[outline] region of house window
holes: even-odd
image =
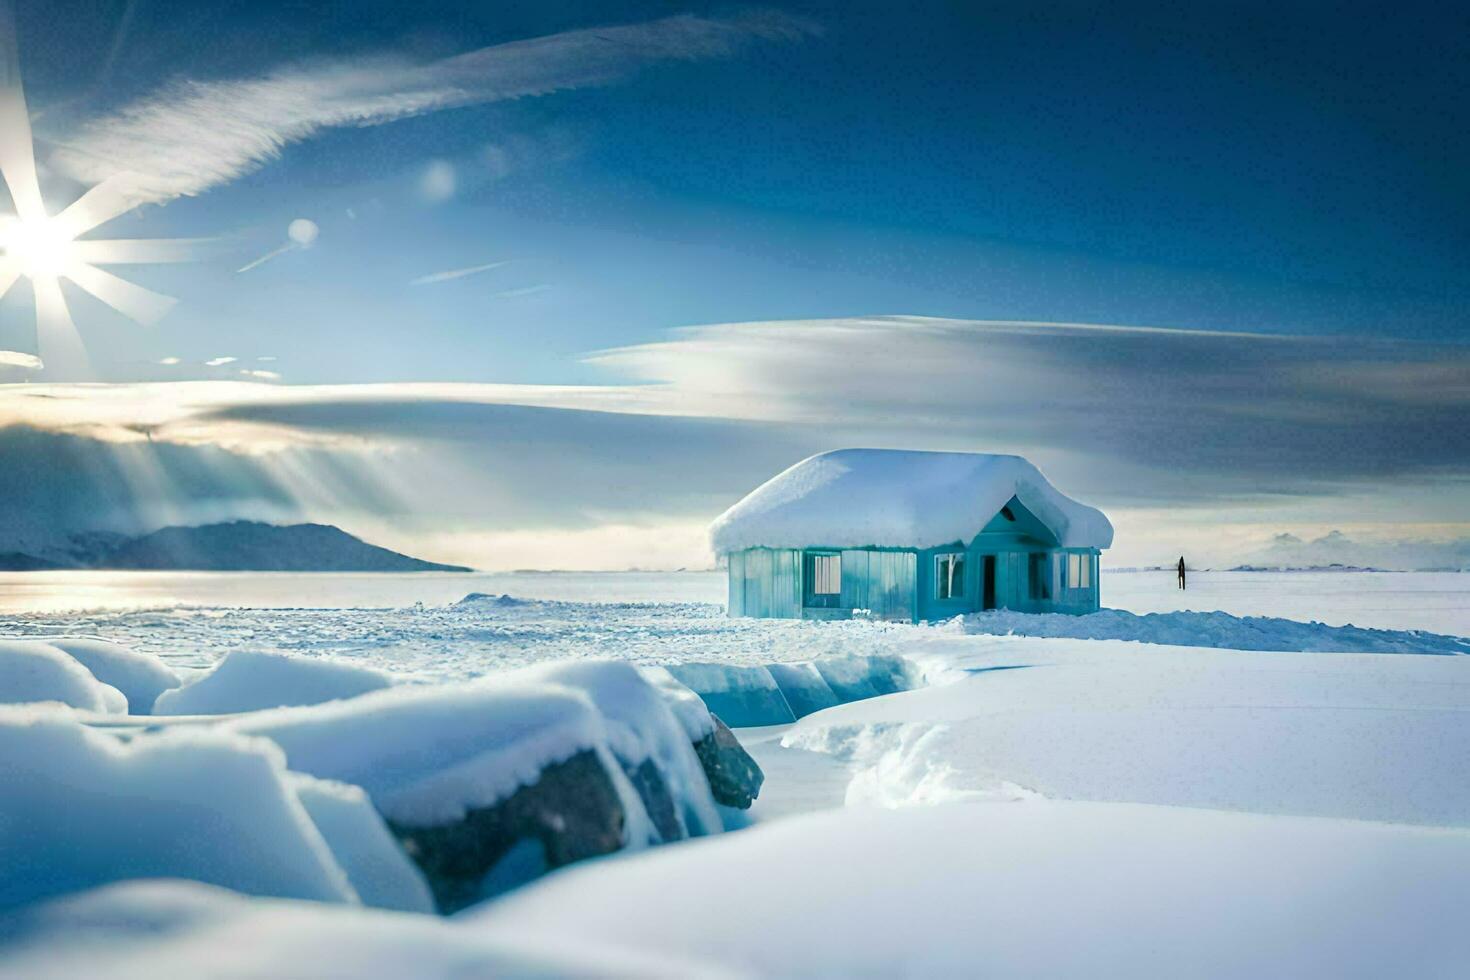
[[[1034,600],[1044,600],[1050,598],[1049,566],[1048,557],[1045,553],[1030,553],[1029,558],[1029,597]]]
[[[840,555],[833,554],[827,555],[811,555],[812,562],[811,571],[812,594],[816,596],[838,595],[841,591]]]
[[[1086,589],[1091,587],[1091,577],[1092,555],[1069,554],[1068,561],[1067,587],[1075,589]]]
[[[936,558],[936,596],[940,599],[962,598],[965,592],[964,579],[965,562],[963,553],[940,554]]]

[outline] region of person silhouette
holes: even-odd
[[[1178,588],[1182,590],[1186,589],[1186,569],[1185,560],[1182,555],[1177,563]]]

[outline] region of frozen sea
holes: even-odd
[[[732,620],[723,616],[724,574],[718,571],[680,572],[440,574],[312,574],[88,571],[0,574],[0,634],[86,634],[103,636],[164,657],[173,667],[187,671],[207,667],[233,648],[341,656],[429,679],[468,677],[550,658],[611,657],[649,663],[684,661],[762,662],[806,659],[835,652],[902,653],[919,637],[911,627],[886,624]],[[1201,572],[1192,574],[1188,591],[1176,590],[1171,572],[1103,572],[1103,605],[1139,613],[1197,610],[1394,630],[1419,630],[1470,636],[1470,575],[1450,573]],[[473,593],[499,598],[460,602]]]

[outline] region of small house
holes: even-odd
[[[711,526],[711,546],[728,565],[728,615],[735,617],[834,619],[860,617],[911,622],[934,621],[963,613],[1000,608],[1031,612],[1087,613],[1099,609],[1098,561],[1101,551],[1111,545],[1113,528],[1103,513],[1061,494],[1028,460],[1012,455],[847,448],[810,457],[769,480],[722,514]]]

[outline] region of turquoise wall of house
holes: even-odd
[[[730,554],[729,558],[727,611],[731,615],[764,618],[802,618],[802,596],[801,552],[796,550],[755,548]]]
[[[925,549],[862,548],[749,549],[728,555],[728,614],[737,617],[839,619],[859,616],[906,622],[936,621],[991,607],[1030,612],[1088,613],[1100,609],[1099,552],[1095,549],[1061,549],[1049,530],[1014,499],[1006,507],[1009,517],[1000,512],[970,542]],[[812,594],[811,562],[814,555],[840,556],[840,594],[819,596]],[[952,597],[940,598],[940,558],[952,554],[963,555],[963,573]],[[1070,554],[1087,564],[1086,585],[1070,574]],[[987,559],[993,566],[990,590],[985,587]]]

